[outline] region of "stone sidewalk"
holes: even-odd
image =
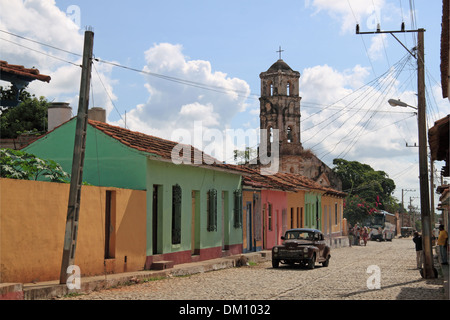
[[[198,262],[176,265],[172,268],[163,270],[147,270],[136,272],[103,275],[99,276],[81,278],[81,289],[75,290],[69,290],[66,285],[61,285],[58,280],[38,283],[22,284],[0,284],[0,298],[2,295],[5,299],[26,300],[45,300],[65,296],[71,293],[87,293],[129,284],[140,283],[153,279],[158,279],[203,273],[210,271],[233,268],[238,267],[246,263],[261,263],[271,261],[271,251],[260,251],[216,259]],[[445,298],[449,301],[449,272],[448,265],[441,265],[435,256],[435,263],[439,272],[439,277],[443,277],[443,283],[445,294]]]
[[[58,280],[35,283],[28,283],[24,284],[14,283],[6,283],[0,284],[0,300],[15,300],[44,300],[67,295],[71,293],[86,293],[129,284],[142,282],[147,279],[157,279],[175,276],[182,276],[236,267],[240,266],[244,260],[250,263],[259,263],[271,260],[271,251],[260,251],[221,258],[197,262],[176,265],[172,268],[163,270],[147,270],[134,272],[111,274],[81,278],[81,289],[69,290],[65,284],[60,284]]]

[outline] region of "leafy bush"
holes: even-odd
[[[32,154],[17,150],[7,149],[0,149],[0,177],[4,178],[28,180],[41,180],[55,182],[66,183],[70,183],[69,175],[62,168],[59,164],[52,160],[44,160],[39,158]]]

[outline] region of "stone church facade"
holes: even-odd
[[[261,85],[260,110],[260,129],[267,130],[268,147],[270,144],[273,130],[278,128],[279,138],[279,172],[292,173],[300,174],[313,180],[325,187],[330,187],[338,190],[342,190],[342,184],[340,180],[328,166],[309,150],[303,148],[301,141],[300,108],[301,97],[299,95],[299,85],[300,73],[291,69],[291,67],[280,58],[267,71],[260,73]]]

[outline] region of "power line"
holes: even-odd
[[[81,65],[67,60],[62,58],[51,55],[45,52],[40,51],[23,45],[3,38],[0,38],[0,40],[2,40],[13,44],[18,46],[35,52],[61,61],[78,67],[81,67]]]
[[[345,97],[338,101],[341,101],[350,96],[357,93],[359,90],[360,92],[358,96],[348,103],[340,111],[335,113],[330,117],[324,120],[319,123],[314,125],[303,131],[304,132],[309,130],[322,124],[325,124],[327,127],[351,111],[356,110],[355,112],[360,112],[363,108],[368,102],[370,97],[381,92],[377,89],[382,89],[383,82],[379,80],[386,76],[392,73],[392,70],[388,70],[381,76],[373,80],[368,84],[361,87],[358,90],[354,91]],[[401,65],[400,69],[404,67],[405,62],[405,56],[396,65]],[[364,110],[366,115],[370,111],[375,113],[378,111],[373,109],[375,108],[373,107]],[[351,134],[354,128],[346,134],[346,136]],[[350,120],[351,117],[347,117],[344,123]],[[353,103],[355,105],[360,105],[356,108],[352,107]],[[309,139],[303,140],[305,142],[313,138],[313,135]],[[324,139],[315,145],[316,146],[321,143]],[[361,91],[360,90],[366,87],[365,91]],[[343,127],[342,126],[334,131],[334,132]],[[371,86],[374,82],[376,86]],[[398,69],[396,74],[399,74]],[[346,109],[348,109],[344,112],[341,112]],[[385,88],[381,93],[386,90]]]
[[[368,59],[371,66],[372,71],[375,76],[376,76],[376,73],[372,62],[370,56],[368,52],[368,50],[363,37],[360,37],[362,41],[364,48],[366,52],[366,55]],[[349,0],[347,0],[348,5],[350,9],[355,20],[355,22],[358,26],[359,23],[351,5]]]
[[[81,57],[82,57],[82,54],[76,53],[63,49],[56,47],[55,46],[40,42],[39,41],[24,37],[7,31],[3,30],[0,29],[0,32],[2,32],[15,37],[41,45],[57,50],[74,55]]]
[[[126,125],[126,123],[122,117],[122,116],[114,103],[114,102],[105,85],[101,78],[99,73],[96,67],[95,68],[95,64],[93,64],[94,69],[99,79],[99,80],[103,87],[105,92],[109,98],[111,102],[111,103],[121,119],[124,123],[125,128],[127,128]]]
[[[246,91],[238,90],[227,88],[220,86],[215,86],[183,79],[159,74],[122,65],[118,63],[107,61],[101,59],[95,58],[96,61],[112,65],[116,67],[122,68],[127,70],[136,72],[152,76],[158,78],[170,81],[177,83],[183,84],[199,88],[213,91],[221,93],[234,93],[241,97],[247,98],[251,95],[255,95],[255,99],[259,99],[258,95],[249,93]]]

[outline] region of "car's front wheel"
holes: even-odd
[[[323,267],[328,267],[330,258],[330,255],[328,255],[326,259],[322,264]]]
[[[272,262],[272,267],[274,268],[278,268],[279,266],[280,261],[275,259],[273,259]]]
[[[312,257],[308,263],[309,270],[310,269],[314,269],[316,260],[316,256],[314,253]]]

